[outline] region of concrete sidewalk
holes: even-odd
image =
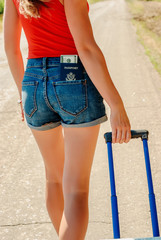
[[[29,128],[27,127],[25,122],[21,122],[20,110],[17,103],[18,93],[7,64],[4,52],[0,57],[1,86],[0,91],[0,111],[1,115],[0,122],[0,160],[0,201],[1,205],[0,212],[0,240],[56,240],[58,238],[49,218],[47,212],[45,205],[45,175],[43,161],[38,148]],[[135,30],[131,23],[131,18],[124,0],[112,0],[100,2],[90,6],[90,16],[96,40],[103,52],[107,61],[107,65],[113,80],[123,99],[131,122],[132,129],[148,129],[150,133],[149,140],[149,146],[154,186],[156,197],[160,227],[161,228],[161,141],[160,135],[161,131],[161,78],[154,69],[148,58],[145,54],[143,48],[137,40]],[[148,197],[148,192],[142,144],[141,140],[133,140],[126,144],[114,144],[114,158],[117,188],[121,234],[121,238],[152,237],[151,222],[150,217]],[[110,131],[110,121],[102,123],[99,136],[92,168],[90,185],[89,208],[90,212],[89,223],[86,240],[90,240],[109,239],[113,238],[110,199],[110,192],[108,168],[106,145],[103,136],[105,132]],[[27,53],[26,42],[22,35],[22,49],[24,60],[26,64]],[[105,102],[108,115],[109,117],[109,108]],[[0,40],[2,43],[2,34]]]

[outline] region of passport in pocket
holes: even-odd
[[[60,79],[63,81],[72,81],[79,80],[83,79],[83,74],[84,68],[82,63],[80,62],[76,63],[60,63]]]

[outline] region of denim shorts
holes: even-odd
[[[83,78],[79,80],[64,81],[60,77],[60,57],[42,57],[40,58],[36,58],[28,59],[24,76],[22,83],[22,104],[26,122],[30,128],[42,131],[54,128],[60,125],[64,127],[84,127],[93,126],[101,123],[107,121],[107,117],[104,103],[102,97],[92,82],[83,66]]]

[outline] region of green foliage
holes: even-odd
[[[103,1],[105,0],[86,0],[91,4],[98,2]]]
[[[161,2],[161,0],[137,0],[139,1],[143,1],[141,2],[146,1],[150,1]],[[127,0],[125,1],[133,2],[136,0]]]
[[[142,3],[148,0],[126,0],[128,3],[129,9],[132,14],[133,18],[132,22],[136,27],[138,39],[144,47],[145,51],[145,52],[149,57],[151,61],[155,68],[161,76],[161,37],[159,33],[158,29],[160,29],[160,20],[161,22],[160,10],[155,10],[156,16],[154,16],[149,22],[149,16],[151,16],[149,13],[153,10],[153,6],[155,6],[155,2],[161,2],[161,0],[154,0],[156,1],[151,0],[150,8],[149,6],[148,8],[149,4],[144,4]],[[145,11],[146,9],[146,13],[145,15]]]
[[[2,14],[4,10],[4,0],[0,0],[0,14]]]

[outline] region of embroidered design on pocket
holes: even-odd
[[[75,75],[74,73],[70,72],[71,73],[67,74],[66,81],[72,81],[76,80]]]

